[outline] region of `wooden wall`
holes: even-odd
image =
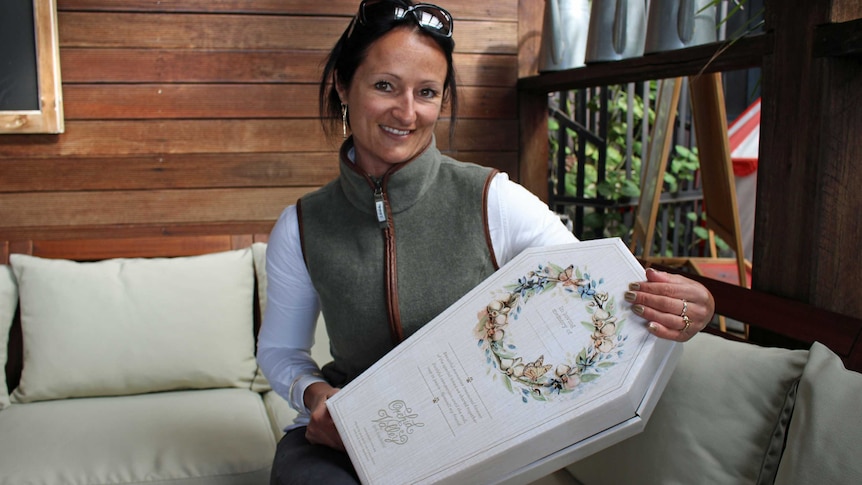
[[[66,131],[60,135],[0,135],[0,240],[178,233],[224,232],[225,226],[248,232],[267,232],[284,207],[335,176],[337,140],[325,140],[317,118],[317,84],[323,58],[356,11],[358,0],[58,0],[60,48]],[[497,167],[517,178],[519,128],[516,89],[520,40],[529,31],[519,24],[519,1],[449,0],[443,4],[455,16],[456,62],[462,106],[453,145],[448,144],[448,120],[438,124],[439,147],[457,158]]]

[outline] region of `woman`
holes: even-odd
[[[452,17],[441,7],[402,0],[365,0],[330,54],[320,86],[320,100],[325,129],[331,134],[334,126],[347,138],[340,151],[340,174],[337,179],[286,209],[273,229],[267,251],[268,305],[259,339],[259,362],[272,385],[300,414],[278,446],[271,483],[349,483],[358,481],[325,404],[327,398],[521,251],[529,247],[575,242],[574,237],[544,203],[503,174],[484,167],[458,162],[441,154],[435,146],[434,127],[444,104],[449,104],[454,122],[457,106],[457,91],[453,66]],[[703,328],[713,315],[713,298],[703,286],[680,276],[648,271],[648,281],[633,283],[626,297],[658,337],[684,341]],[[321,370],[309,356],[317,314],[323,310],[334,361]]]

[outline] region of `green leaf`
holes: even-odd
[[[624,196],[629,197],[640,197],[640,189],[637,183],[632,180],[625,180],[622,185],[620,193]]]

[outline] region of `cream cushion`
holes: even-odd
[[[275,450],[275,441],[260,395],[244,389],[214,389],[210,390],[180,391],[121,397],[86,398],[15,405],[0,413],[0,436],[16,438],[0,440],[0,485],[37,484],[47,485],[72,484],[186,484],[211,485],[245,483],[267,483]]]
[[[811,348],[809,361],[805,368],[799,385],[797,402],[789,428],[787,443],[775,481],[775,485],[787,485],[821,483],[835,483],[854,484],[862,483],[862,462],[860,458],[859,438],[862,434],[862,408],[859,401],[862,396],[862,374],[846,370],[840,358],[820,343],[815,343]]]
[[[20,384],[12,394],[12,401],[20,403],[62,398],[125,395],[167,390],[235,387],[249,388],[255,373],[253,322],[253,267],[251,250],[246,249],[185,258],[116,259],[90,263],[45,259],[13,253],[10,259],[18,284],[25,355]]]
[[[7,354],[9,334],[17,305],[18,296],[17,287],[10,267],[6,265],[0,265],[0,410],[6,408],[10,403],[6,380],[5,367],[8,356]]]
[[[805,364],[808,352],[764,348],[745,343],[734,342],[701,332],[684,345],[684,353],[643,432],[568,467],[573,476],[586,485],[636,483],[640,484],[749,483],[772,483],[777,467],[796,382]]]

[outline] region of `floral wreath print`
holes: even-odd
[[[548,401],[557,396],[574,392],[582,385],[596,380],[623,355],[623,346],[628,337],[620,333],[624,319],[614,316],[614,300],[598,289],[605,281],[592,279],[589,274],[571,265],[564,269],[550,263],[518,279],[517,283],[504,286],[504,297],[492,301],[479,313],[475,333],[478,338],[478,346],[483,349],[489,366],[488,372],[500,377],[509,391],[520,395],[523,402],[529,402],[529,398],[540,401]],[[568,353],[565,362],[544,363],[544,355],[532,356],[520,355],[512,337],[523,306],[533,297],[556,289],[584,302],[592,321],[580,323],[590,332],[590,343],[574,355]]]

